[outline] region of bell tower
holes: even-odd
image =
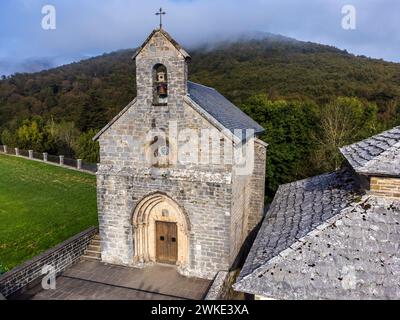
[[[136,64],[137,100],[144,104],[155,106],[172,106],[185,96],[187,92],[188,64],[190,57],[188,53],[165,31],[161,27],[153,31],[136,53],[133,58]]]

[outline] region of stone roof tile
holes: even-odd
[[[355,171],[362,174],[371,175],[377,175],[400,176],[400,126],[399,126],[357,143],[341,148],[340,150]]]
[[[400,299],[400,283],[399,279],[400,269],[400,201],[370,196],[366,196],[357,203],[353,203],[344,210],[330,218],[291,247],[286,249],[277,256],[263,263],[263,265],[245,277],[242,276],[234,287],[238,290],[277,299]]]
[[[250,252],[239,276],[238,283],[247,276],[253,273],[271,259],[276,256],[323,223],[326,220],[339,213],[345,208],[358,196],[356,191],[358,188],[352,174],[347,170],[339,171],[310,178],[280,186],[265,218]]]

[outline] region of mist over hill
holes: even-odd
[[[331,46],[299,41],[282,36],[255,32],[251,34],[243,34],[230,41],[222,41],[208,45],[200,45],[190,51],[192,59],[189,69],[189,79],[214,87],[238,105],[256,93],[265,93],[272,99],[284,98],[289,99],[310,100],[323,103],[336,96],[354,96],[383,105],[389,101],[396,100],[400,97],[400,64],[355,56]],[[0,127],[15,118],[25,118],[35,114],[73,121],[77,123],[87,123],[88,128],[102,126],[135,97],[135,67],[131,57],[135,50],[130,48],[37,73],[25,74],[17,74],[0,82]],[[86,125],[81,125],[80,129],[85,129]],[[92,119],[81,120],[88,117]]]

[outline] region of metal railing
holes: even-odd
[[[0,145],[0,153],[17,156],[23,157],[28,159],[42,161],[42,162],[56,164],[67,168],[71,168],[82,171],[96,173],[97,171],[97,164],[87,162],[80,159],[75,159],[67,158],[62,155],[54,156],[56,155],[51,155],[47,153],[39,153],[32,150],[25,150],[17,148],[9,147],[5,145]]]

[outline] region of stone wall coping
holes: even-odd
[[[270,145],[269,144],[258,138],[256,138],[255,141],[256,144],[260,144],[262,146],[266,148]]]
[[[226,280],[228,275],[228,271],[219,271],[213,281],[213,282],[210,287],[204,300],[216,300],[221,299],[221,295],[224,289]]]

